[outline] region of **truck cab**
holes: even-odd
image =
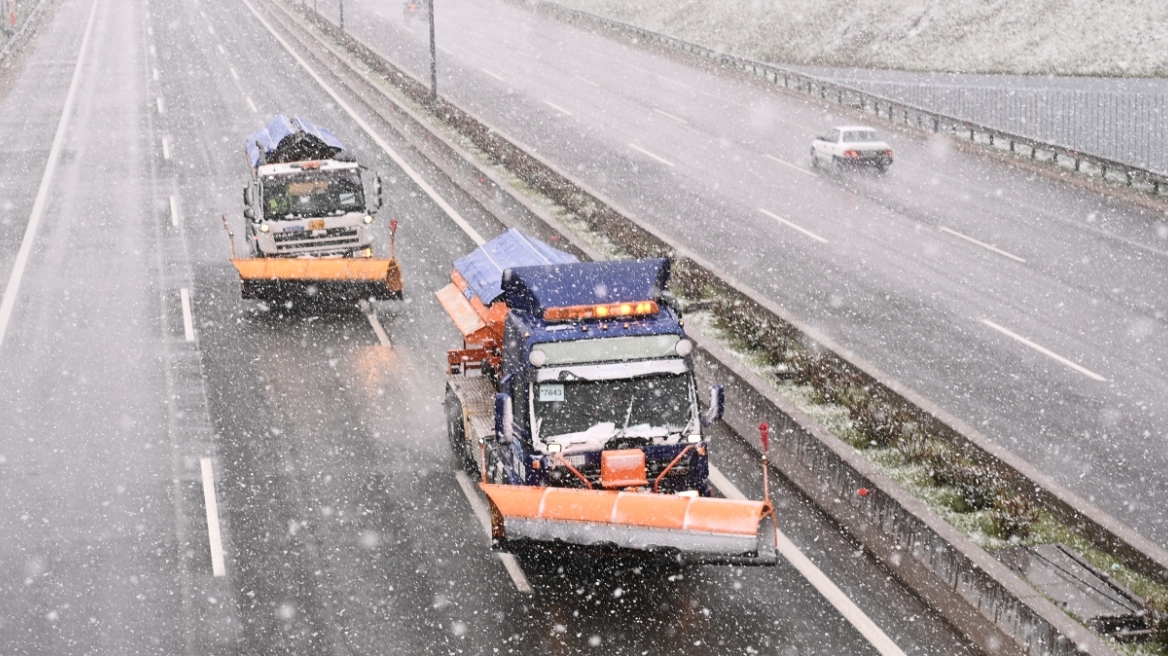
[[[360,165],[332,132],[301,117],[275,116],[265,127],[250,136],[244,146],[252,169],[252,177],[244,191],[245,235],[253,257],[373,257],[373,215],[381,206],[380,178]],[[366,194],[366,179],[371,183],[372,194]]]

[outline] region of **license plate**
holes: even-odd
[[[308,226],[308,230],[323,230],[325,227],[325,221],[322,219],[315,220],[310,220]]]
[[[587,457],[584,455],[568,455],[562,457],[566,462],[574,467],[584,466],[587,462]]]

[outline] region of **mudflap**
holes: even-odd
[[[400,267],[395,259],[381,259],[335,258],[331,259],[254,258],[231,260],[240,275],[242,298],[273,301],[370,300],[401,300],[403,287]]]
[[[481,487],[488,498],[491,512],[493,545],[504,552],[554,549],[604,551],[622,555],[640,554],[688,563],[770,565],[776,561],[773,515],[764,502],[633,492],[491,484],[481,483]]]

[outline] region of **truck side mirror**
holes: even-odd
[[[245,207],[243,211],[243,215],[246,219],[253,220],[255,219],[255,215],[254,210],[250,207]]]
[[[243,189],[243,203],[245,207],[250,207],[251,203],[250,202],[250,193],[249,195],[250,187],[246,185]]]
[[[513,405],[511,396],[506,393],[497,393],[495,396],[495,432],[497,441],[501,444],[510,444],[513,439]]]
[[[383,204],[382,195],[382,182],[380,177],[378,174],[374,174],[374,182],[373,186],[374,190],[374,194],[375,210],[381,208]]]
[[[720,384],[711,385],[710,392],[710,405],[706,413],[701,416],[701,426],[707,427],[720,420],[723,416],[725,404],[724,386]]]

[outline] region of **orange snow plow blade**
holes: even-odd
[[[290,298],[309,298],[314,297],[356,299],[401,299],[403,286],[400,269],[396,259],[348,258],[318,259],[270,258],[232,259],[232,262],[240,274],[242,298],[272,300]]]
[[[648,493],[487,484],[482,482],[481,487],[489,499],[492,523],[492,539],[502,547],[525,543],[573,545],[678,556],[687,561],[753,564],[773,564],[776,558],[773,516],[762,502]]]

